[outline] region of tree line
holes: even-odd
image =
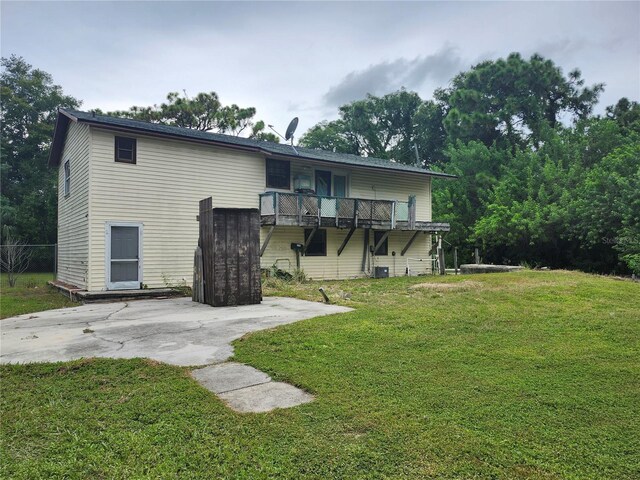
[[[602,115],[592,114],[605,85],[586,85],[578,69],[565,74],[553,61],[536,55],[526,59],[515,53],[504,59],[485,61],[454,77],[448,87],[434,91],[433,99],[423,100],[417,93],[403,90],[351,102],[338,108],[338,120],[319,122],[299,139],[302,146],[388,159],[458,175],[457,181],[435,180],[433,191],[433,220],[451,222],[452,230],[445,239],[465,253],[479,246],[486,261],[610,273],[640,272],[640,105],[623,97]],[[56,243],[57,173],[46,165],[57,108],[78,108],[82,102],[65,94],[49,74],[29,65],[22,57],[2,58],[1,153],[1,222],[5,233],[32,243]],[[177,126],[250,137],[275,142],[278,137],[265,131],[265,122],[255,119],[256,108],[222,104],[215,92],[199,93],[193,97],[173,91],[162,104],[114,112],[108,114]]]
[[[452,230],[445,239],[468,255],[478,246],[487,262],[570,268],[605,273],[640,273],[640,104],[625,98],[606,108],[606,115],[594,115],[593,110],[605,85],[586,86],[579,69],[565,75],[555,63],[536,54],[526,60],[515,52],[504,59],[485,61],[454,77],[447,88],[435,90],[433,100],[423,100],[417,93],[402,90],[379,97],[371,96],[339,107],[339,119],[313,126],[299,141],[304,146],[389,159],[458,175],[456,181],[436,180],[433,191],[433,219],[450,223]]]

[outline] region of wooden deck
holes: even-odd
[[[410,197],[407,202],[397,201],[331,197],[293,193],[269,192],[260,195],[260,217],[262,226],[297,226],[311,228],[317,227],[354,228],[361,228],[379,230],[421,231],[426,232],[447,232],[451,229],[449,223],[419,221],[415,219],[416,214],[414,197]]]

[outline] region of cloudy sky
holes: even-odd
[[[482,60],[502,57],[515,50],[526,56],[536,52],[554,60],[566,72],[578,66],[589,84],[603,82],[607,85],[598,110],[624,96],[640,100],[640,2],[406,2],[303,3],[269,2],[15,2],[3,0],[1,4],[1,55],[19,54],[33,65],[52,74],[66,92],[82,100],[84,109],[125,109],[133,105],[149,105],[163,101],[167,92],[184,90],[191,95],[201,91],[217,91],[223,103],[257,107],[258,117],[284,131],[292,116],[300,116],[299,134],[320,120],[336,118],[338,106],[367,94],[385,94],[404,86],[429,99],[435,88],[446,86],[453,75]]]

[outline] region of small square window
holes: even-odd
[[[388,235],[375,253],[374,251],[375,256],[388,256]],[[374,248],[384,236],[386,232],[382,231],[374,231]]]
[[[290,162],[284,160],[266,159],[266,188],[272,188],[290,190]]]
[[[118,162],[125,163],[136,164],[136,143],[137,143],[135,138],[121,137],[115,136],[115,161]]]
[[[326,229],[318,229],[313,236],[305,252],[305,256],[326,256],[327,252]],[[305,245],[313,229],[305,229],[304,233]]]
[[[64,193],[65,197],[70,195],[70,182],[71,178],[70,167],[70,161],[66,160],[64,164]]]

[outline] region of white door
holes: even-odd
[[[124,223],[108,223],[106,230],[106,240],[107,254],[106,263],[107,289],[111,290],[124,289],[141,289],[142,275],[142,224]]]

